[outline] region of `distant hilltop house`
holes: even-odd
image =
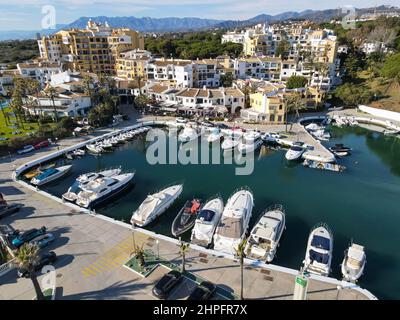
[[[379,52],[386,53],[390,52],[390,50],[385,44],[385,43],[378,41],[367,41],[362,44],[361,49],[364,53],[368,55],[375,52]]]

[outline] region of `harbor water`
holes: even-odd
[[[324,144],[328,146],[340,143],[353,148],[351,156],[339,160],[340,164],[346,166],[347,170],[342,173],[324,171],[302,167],[301,162],[294,164],[285,161],[285,150],[272,150],[264,146],[256,155],[254,173],[247,176],[235,176],[235,165],[222,164],[218,165],[150,165],[146,159],[146,142],[143,136],[122,145],[113,152],[99,156],[87,155],[80,159],[74,159],[72,172],[62,180],[44,187],[49,192],[58,196],[65,192],[79,174],[108,168],[121,166],[124,171],[136,171],[133,186],[117,198],[95,211],[126,222],[130,220],[132,213],[148,195],[174,182],[184,182],[184,189],[182,195],[168,211],[146,228],[171,237],[171,225],[175,216],[186,200],[197,197],[205,200],[216,194],[220,194],[226,202],[235,189],[246,185],[253,191],[255,202],[250,228],[252,227],[263,210],[273,204],[281,203],[286,209],[286,227],[273,264],[299,269],[304,258],[308,236],[311,228],[318,222],[326,222],[334,233],[332,269],[331,277],[341,278],[340,268],[344,251],[352,241],[366,247],[367,261],[364,275],[359,281],[360,286],[369,290],[379,298],[400,299],[400,251],[398,247],[400,236],[398,229],[400,225],[400,138],[386,136],[361,128],[331,128],[332,139]],[[182,237],[189,240],[190,231]]]

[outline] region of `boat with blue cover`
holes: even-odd
[[[34,185],[39,186],[56,180],[62,177],[69,172],[69,171],[72,167],[72,165],[67,165],[62,167],[54,168],[50,168],[45,170],[40,174],[32,179],[31,182]]]

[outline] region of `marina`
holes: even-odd
[[[254,175],[250,177],[235,177],[232,184],[228,189],[222,181],[233,175],[233,166],[216,166],[213,171],[213,166],[168,166],[169,176],[162,175],[163,166],[149,166],[143,156],[146,144],[142,136],[123,145],[113,153],[105,153],[100,157],[89,155],[80,159],[74,160],[74,175],[87,172],[95,167],[99,169],[121,165],[126,170],[137,170],[138,174],[135,178],[135,188],[111,203],[96,211],[119,220],[129,221],[132,210],[138,207],[140,203],[152,189],[156,189],[172,181],[185,180],[185,186],[182,196],[182,201],[178,201],[164,214],[147,227],[154,232],[169,235],[172,222],[182,205],[184,200],[196,195],[204,199],[208,197],[200,187],[208,183],[204,179],[205,171],[212,175],[223,177],[220,182],[216,181],[211,192],[216,193],[220,192],[225,202],[233,189],[248,184],[254,192],[257,205],[250,224],[250,228],[256,223],[262,208],[278,201],[284,204],[289,214],[287,221],[288,230],[292,224],[291,232],[286,231],[274,262],[280,265],[284,265],[299,269],[306,245],[306,229],[299,232],[298,227],[293,228],[293,224],[306,218],[307,224],[313,225],[316,221],[323,220],[335,226],[334,217],[340,209],[338,207],[318,209],[322,203],[332,201],[326,198],[315,201],[313,194],[321,195],[317,181],[327,186],[333,181],[340,184],[339,179],[344,179],[348,182],[345,175],[337,178],[317,172],[315,174],[305,172],[301,165],[291,165],[285,164],[284,155],[280,150],[270,150],[263,146],[257,154],[255,173],[263,171],[262,176]],[[351,172],[357,171],[360,167],[354,164],[359,161],[358,157],[368,150],[368,146],[359,141],[352,141],[357,137],[367,137],[379,140],[379,135],[360,129],[351,128],[345,129],[332,128],[333,142],[342,142],[344,137],[349,136],[345,141],[345,145],[357,146],[357,153],[343,160],[351,165]],[[302,191],[293,185],[294,179],[289,180],[289,184],[285,183],[279,188],[273,189],[262,181],[266,174],[275,181],[282,181],[282,171],[293,174],[305,184],[303,177],[310,175],[316,184],[306,184],[307,190]],[[347,235],[342,236],[340,242],[342,244],[341,253],[344,249],[343,243],[348,243],[350,238],[355,238],[359,243],[363,243],[368,250],[372,244],[368,243],[368,239],[349,229]],[[340,278],[340,263],[344,254],[333,253],[332,276]],[[295,241],[298,245],[294,253],[291,247],[288,253],[284,248],[285,241]],[[295,194],[290,192],[294,187],[304,200],[300,203],[290,197]],[[62,191],[59,185],[44,189],[58,196]],[[362,214],[358,206],[351,208],[351,201],[349,210],[358,214]],[[135,165],[120,160],[131,158],[134,153]],[[368,282],[368,272],[362,277],[362,285]],[[190,233],[183,234],[183,239],[190,240]],[[284,186],[288,193],[283,194],[278,190]],[[140,172],[152,173],[141,178]],[[260,191],[265,192],[266,187],[268,196],[260,195]],[[148,183],[152,176],[154,179],[151,187]],[[299,235],[304,240],[301,245],[298,240]],[[349,188],[360,188],[353,183]],[[383,142],[391,137],[382,136]],[[390,201],[385,203],[390,206],[395,204]],[[369,263],[367,268],[373,268],[373,263]],[[338,229],[347,229],[344,225]],[[353,198],[354,193],[348,192]],[[117,153],[119,158],[114,158]],[[395,174],[391,179],[396,179]]]

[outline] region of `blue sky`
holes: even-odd
[[[400,0],[381,1],[375,0],[278,0],[252,0],[248,1],[240,0],[113,0],[17,0],[13,1],[5,0],[0,0],[0,30],[41,30],[42,9],[46,5],[53,5],[56,10],[56,24],[62,24],[69,23],[82,16],[97,16],[104,15],[108,16],[165,17],[194,17],[220,19],[247,19],[262,13],[275,14],[287,11],[300,11],[308,9],[316,10],[340,7],[346,5],[352,5],[356,7],[366,7],[384,4],[388,4],[400,6]]]

